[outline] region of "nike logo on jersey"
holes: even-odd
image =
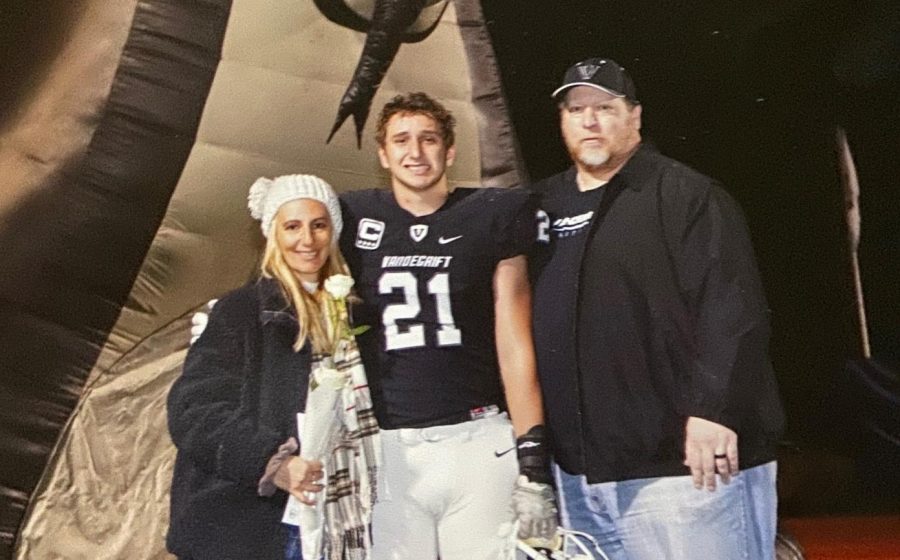
[[[494,451],[495,457],[502,457],[516,448],[514,445],[513,447],[500,451]]]
[[[579,233],[590,224],[594,211],[590,211],[579,215],[558,218],[552,222],[552,231],[559,237],[567,237],[575,235]]]
[[[438,243],[443,245],[444,244],[452,243],[452,242],[457,240],[464,236],[462,235],[457,235],[459,236],[450,237],[446,238],[442,236],[438,238]]]

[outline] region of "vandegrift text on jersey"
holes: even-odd
[[[448,268],[453,257],[449,256],[421,255],[407,255],[403,256],[383,256],[381,266],[383,268],[410,267],[435,268]]]

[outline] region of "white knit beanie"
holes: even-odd
[[[260,220],[263,235],[268,237],[275,216],[279,208],[285,203],[293,200],[306,198],[319,201],[325,206],[330,216],[334,232],[333,243],[337,243],[343,225],[340,206],[337,196],[332,187],[322,179],[313,175],[296,174],[281,176],[271,179],[261,177],[254,182],[249,191],[248,200],[248,207],[253,218]]]

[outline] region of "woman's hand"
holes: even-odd
[[[283,462],[275,473],[274,482],[277,487],[289,493],[302,502],[308,505],[314,505],[316,501],[314,494],[321,491],[323,487],[319,482],[323,476],[323,466],[321,462],[316,460],[305,460],[298,456],[292,456]]]

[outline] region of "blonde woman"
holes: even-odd
[[[169,431],[178,450],[171,492],[171,518],[166,547],[181,559],[302,559],[299,530],[292,523],[288,497],[324,512],[325,534],[313,548],[317,557],[323,548],[328,558],[368,558],[368,530],[377,458],[377,428],[366,383],[353,339],[345,327],[345,291],[336,297],[323,290],[326,279],[345,278],[347,267],[336,244],[342,227],[341,209],[333,189],[324,180],[307,174],[256,180],[248,197],[251,214],[260,221],[266,244],[259,279],[222,297],[210,315],[209,324],[188,353],[182,376],[173,384],[168,401]],[[308,450],[309,420],[302,434],[298,433],[298,413],[303,413],[314,390],[326,394],[312,379],[323,372],[336,375],[339,406],[337,415],[319,415],[310,440],[326,441],[326,449]],[[307,560],[315,560],[306,544]]]

